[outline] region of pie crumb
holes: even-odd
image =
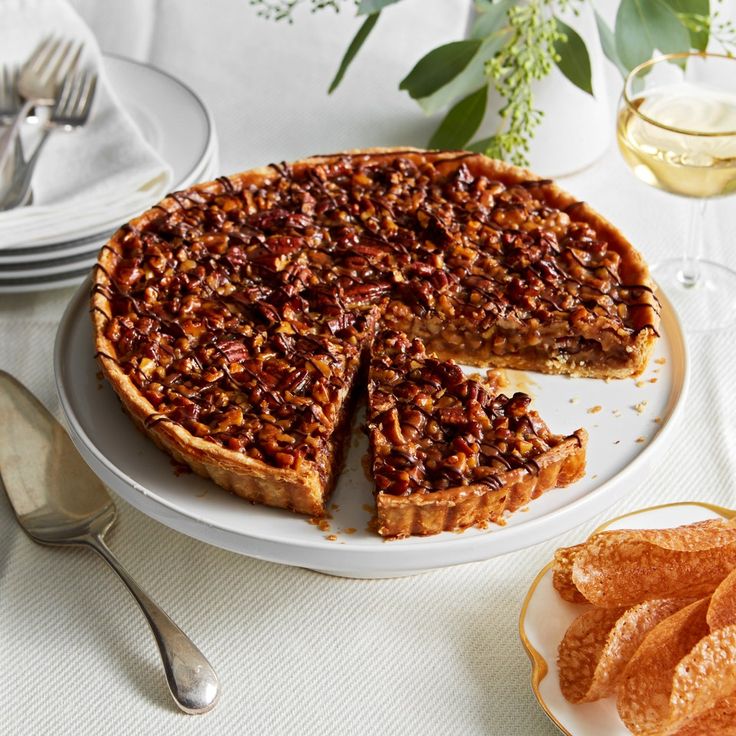
[[[659,416],[658,416],[653,419],[653,422],[657,424],[661,424],[662,422],[662,418]]]
[[[641,414],[643,413],[648,402],[645,400],[642,401],[634,405],[633,408],[637,413]]]
[[[486,372],[486,383],[496,389],[500,389],[508,386],[509,384],[508,374],[501,369],[488,369]]]
[[[618,409],[611,410],[614,417],[620,417],[622,414],[620,410]]]
[[[595,405],[595,406],[588,408],[587,413],[591,414],[595,414],[601,411],[603,407],[600,405]]]
[[[659,365],[664,365],[667,361],[665,357],[663,357],[656,359],[654,362]]]
[[[642,436],[641,436],[636,439],[636,443],[640,443],[638,444],[644,443],[646,442],[646,438]]]
[[[374,510],[371,506],[367,504],[363,504],[362,507],[362,509],[368,513],[372,514]]]
[[[183,463],[178,462],[171,458],[171,464],[173,468],[174,475],[177,477],[187,474],[191,474],[193,472],[189,466]]]
[[[349,527],[347,528],[341,530],[341,531],[346,534],[351,535],[355,533],[356,533],[357,529],[353,527]]]
[[[330,534],[325,537],[326,540],[332,542],[337,541],[337,536],[333,534]]]

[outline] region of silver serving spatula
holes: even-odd
[[[38,543],[53,545],[78,545],[91,547],[111,565],[139,605],[151,628],[160,652],[168,686],[176,703],[183,711],[193,714],[206,712],[214,706],[219,694],[218,678],[208,661],[194,644],[130,577],[103,541],[103,537],[115,520],[116,509],[104,486],[86,465],[62,427],[30,392],[9,374],[0,370],[0,485],[4,486],[21,527]]]

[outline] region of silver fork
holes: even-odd
[[[89,116],[96,89],[97,75],[87,72],[76,72],[67,77],[60,92],[58,101],[52,110],[50,118],[33,153],[23,168],[22,173],[4,195],[0,195],[0,211],[5,211],[20,206],[28,195],[34,170],[46,142],[52,131],[62,128],[72,130],[85,124]]]
[[[17,66],[11,65],[3,65],[0,69],[0,121],[6,121],[11,122],[21,108],[22,103],[18,89],[18,83],[19,70]]]
[[[16,76],[11,70],[3,73],[3,98],[7,98],[9,105],[15,105],[12,110],[9,106],[3,114],[14,115],[11,126],[0,135],[0,170],[4,165],[14,149],[12,142],[32,108],[39,105],[50,106],[54,103],[65,78],[71,74],[76,68],[84,45],[70,40],[65,42],[60,38],[48,37],[42,40]],[[14,82],[15,94],[12,89],[5,88]],[[20,97],[26,101],[21,104]]]

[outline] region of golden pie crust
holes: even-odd
[[[107,326],[114,317],[112,289],[113,278],[130,234],[144,232],[171,214],[220,195],[235,195],[253,186],[259,187],[281,176],[281,167],[267,166],[205,183],[169,197],[118,231],[100,251],[91,298],[96,353],[101,369],[137,426],[172,457],[226,489],[250,501],[316,516],[324,514],[326,502],[339,474],[346,436],[349,431],[356,382],[360,382],[360,348],[344,360],[343,384],[335,399],[340,406],[333,433],[316,459],[303,460],[297,469],[280,467],[197,436],[175,421],[158,421],[163,416],[121,366],[116,344],[107,334]],[[574,221],[590,225],[618,257],[621,282],[637,286],[636,304],[628,308],[629,330],[632,336],[624,358],[613,364],[525,355],[495,355],[464,344],[449,330],[439,333],[428,329],[421,317],[403,314],[396,301],[382,302],[384,324],[424,339],[432,352],[461,362],[593,377],[615,378],[636,375],[643,370],[655,342],[659,321],[653,287],[644,260],[617,229],[588,206],[548,182],[544,182],[544,203],[550,208],[566,211]],[[504,488],[494,494],[471,485],[422,495],[387,497],[382,493],[377,500],[382,535],[428,534],[461,528],[499,517],[503,509],[512,511],[551,487],[568,484],[582,475],[585,439],[583,432],[566,444],[555,447],[541,463],[538,475],[516,470],[506,475]],[[465,165],[472,174],[482,174],[510,186],[538,179],[532,172],[481,156],[455,152],[429,152],[418,149],[378,148],[309,158],[289,165],[288,170],[298,172],[329,165],[347,159],[373,163],[404,157],[420,165],[427,160],[439,169]]]

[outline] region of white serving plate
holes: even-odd
[[[38,260],[27,264],[14,263],[10,264],[0,263],[0,294],[5,286],[20,279],[37,280],[47,277],[61,276],[71,272],[77,272],[83,267],[90,268],[96,260],[99,249],[108,240],[112,233],[102,236],[98,236],[85,242],[84,249],[72,254],[62,251],[63,255],[48,253],[43,261]],[[185,188],[198,181],[206,181],[215,177],[218,172],[219,165],[216,157],[211,160],[207,160],[201,169],[196,170],[196,179],[184,181],[178,188]]]
[[[94,239],[88,243],[87,249],[73,256],[38,263],[38,268],[17,268],[9,269],[0,264],[0,294],[32,292],[55,289],[78,284],[86,277],[96,261],[99,249],[108,238]],[[219,170],[217,155],[215,150],[214,158],[206,162],[203,169],[197,172],[198,178],[181,186],[189,186],[197,180],[207,181],[215,177]]]
[[[568,736],[630,736],[630,732],[619,718],[616,708],[615,698],[611,697],[590,703],[574,705],[568,702],[560,691],[557,664],[557,648],[569,625],[585,610],[585,606],[564,601],[552,586],[552,561],[535,578],[523,604],[519,622],[520,637],[532,663],[531,681],[533,690],[541,706],[559,729]],[[649,529],[673,527],[713,518],[734,518],[736,512],[709,504],[694,502],[684,502],[642,509],[609,521],[597,529]]]
[[[524,390],[534,396],[534,404],[555,432],[568,433],[583,425],[590,431],[587,476],[573,486],[548,492],[508,519],[506,525],[385,542],[367,528],[371,518],[372,486],[360,464],[368,443],[362,432],[354,431],[346,466],[332,500],[336,505],[327,529],[312,525],[305,517],[281,510],[251,505],[194,474],[175,476],[170,458],[151,443],[122,412],[115,393],[97,375],[87,301],[90,283],[85,283],[71,302],[61,322],[55,345],[55,372],[57,388],[74,443],[88,463],[107,485],[144,513],[170,527],[215,546],[263,559],[346,576],[376,578],[407,575],[490,558],[542,542],[587,520],[627,493],[659,454],[682,406],[687,383],[688,363],[683,336],[675,314],[663,297],[662,334],[650,365],[638,386],[633,379],[610,382],[508,371],[511,384],[505,391]],[[592,407],[602,407],[597,413],[587,413]]]
[[[104,55],[105,68],[110,83],[124,108],[131,116],[146,140],[172,168],[173,189],[184,188],[205,177],[202,173],[206,165],[217,157],[217,144],[212,117],[202,100],[186,85],[169,74],[146,64],[121,57]],[[29,264],[37,261],[44,262],[61,254],[68,255],[83,252],[90,240],[102,243],[116,229],[119,223],[102,223],[79,233],[63,242],[41,242],[22,247],[0,250],[0,272],[4,264]]]

